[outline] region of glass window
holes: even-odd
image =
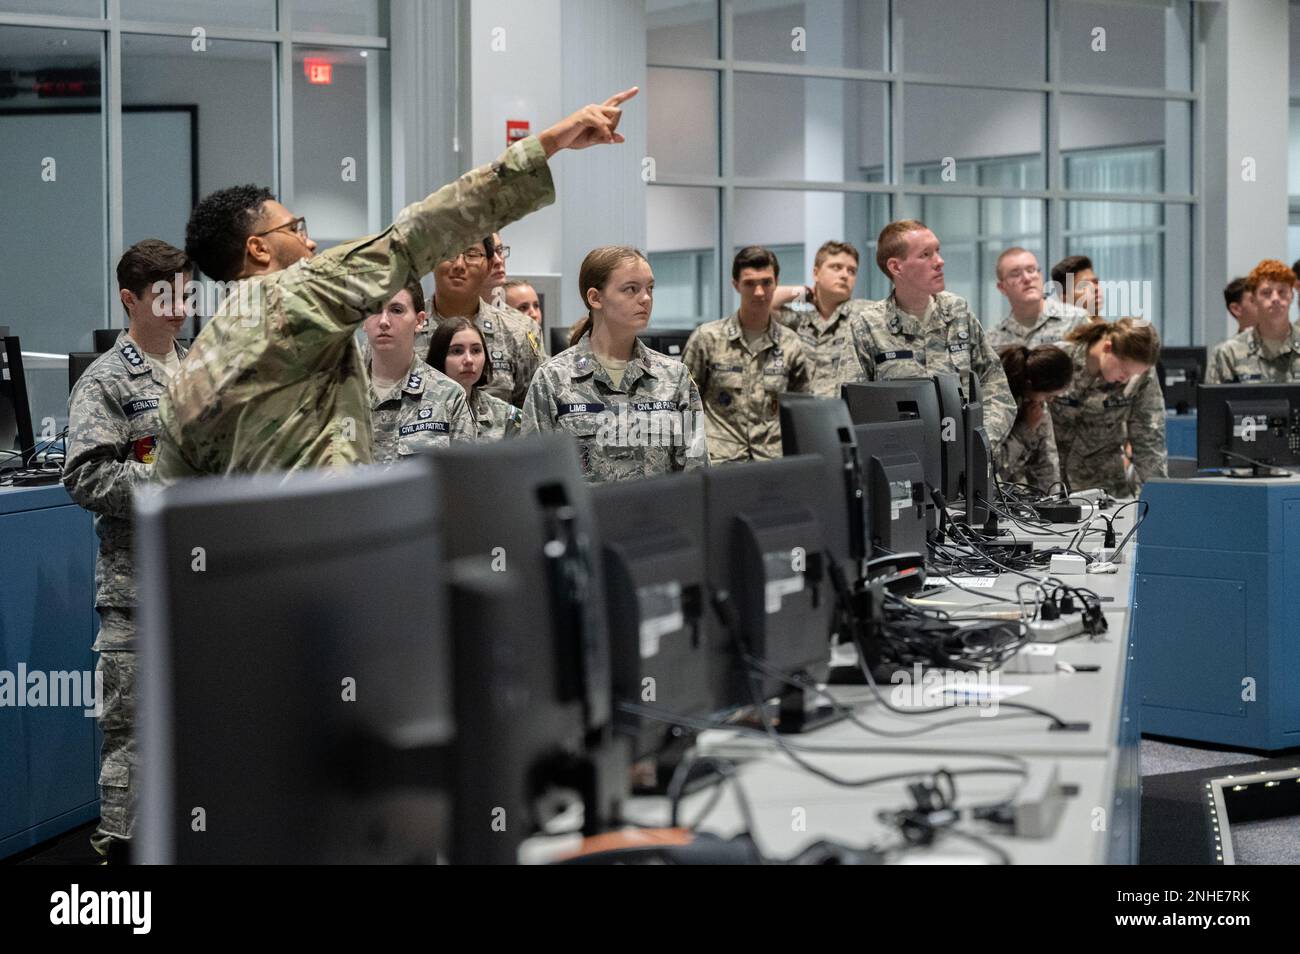
[[[1104,295],[1103,314],[1110,319],[1133,315],[1150,318],[1160,327],[1163,320],[1163,307],[1156,293],[1164,287],[1165,261],[1165,210],[1160,204],[1129,202],[1068,202],[1065,245],[1067,255],[1086,254],[1092,261]],[[1188,224],[1183,220],[1181,227],[1186,234]]]
[[[717,256],[719,228],[719,189],[652,186],[646,192],[647,230],[647,254],[656,279],[655,301],[651,324],[660,327],[688,327],[717,318]]]
[[[862,255],[855,297],[881,297],[888,292],[883,274],[878,283],[872,275],[875,237],[889,220],[890,196],[883,194],[806,190],[773,190],[740,188],[735,191],[733,236],[735,249],[753,244],[762,245],[778,252],[782,268],[782,284],[808,284],[811,280],[812,268],[817,249],[827,240],[845,241],[855,246]]]
[[[1061,20],[1061,78],[1062,82],[1189,90],[1191,81],[1190,32],[1191,4],[1183,0],[1162,5],[1150,2],[1086,2],[1072,0],[1059,5]]]
[[[133,35],[122,36],[122,94],[124,106],[150,105],[192,110],[197,119],[199,151],[193,159],[200,195],[233,185],[253,182],[276,190],[275,44],[208,39],[206,51],[195,51],[189,38]],[[153,148],[149,162],[135,167],[124,165],[124,196],[141,195],[163,183],[168,187],[191,174],[181,160],[189,144],[179,135],[158,143],[138,143],[139,148]],[[124,237],[128,243],[134,240],[130,233]],[[146,226],[146,234],[158,234]]]
[[[735,59],[810,66],[884,70],[887,63],[886,35],[887,9],[885,0],[806,0],[802,3],[783,3],[770,0],[736,0],[733,4],[733,49]]]
[[[647,71],[647,137],[650,156],[655,160],[656,174],[689,174],[715,176],[719,174],[718,73],[710,71],[652,68]]]
[[[384,51],[334,48],[318,49],[295,47],[293,92],[294,148],[294,212],[307,218],[311,236],[322,249],[378,231],[387,224],[386,152],[380,131],[380,81],[386,67]],[[328,63],[330,83],[311,83],[307,66]]]
[[[1067,95],[1061,97],[1060,135],[1066,189],[1112,192],[1191,192],[1191,107],[1189,102],[1138,98]]]
[[[692,57],[714,59],[719,56],[717,3],[713,0],[646,0],[647,35],[647,62],[652,64],[662,58]]]
[[[23,351],[57,353],[91,349],[92,329],[105,326],[109,267],[106,234],[105,128],[101,97],[103,34],[95,32],[0,27],[0,72],[16,71],[16,92],[4,100],[0,115],[0,168],[6,170],[5,188],[0,189],[0,221],[8,225],[4,267],[0,269],[0,300],[5,304],[0,320],[20,340]],[[38,432],[45,417],[65,422],[68,393],[66,369],[33,364],[27,371],[32,417]],[[39,92],[46,83],[65,84],[56,100]],[[120,309],[112,318],[120,326]]]
[[[885,84],[738,72],[735,77],[735,172],[739,176],[817,181],[882,181],[886,167],[887,91]]]
[[[104,0],[41,0],[39,10],[34,9],[33,0],[0,0],[0,12],[9,12],[27,14],[38,12],[44,15],[75,16],[100,18],[104,16]]]
[[[1042,160],[1045,101],[1043,94],[952,87],[908,85],[904,95],[904,141],[905,181],[929,184],[959,183],[965,185],[982,185],[980,170],[997,160],[1014,159],[1014,168],[988,173],[995,178],[1001,175],[1007,188],[1043,188],[1044,181]]]
[[[121,13],[123,20],[181,23],[193,27],[235,27],[276,29],[275,0],[224,0],[220,3],[214,3],[209,0],[121,0]]]
[[[903,0],[899,4],[903,45],[903,69],[911,73],[925,73],[985,80],[1041,81],[1046,79],[1046,38],[1045,5],[1043,0],[967,0],[959,4],[947,0]]]
[[[381,33],[380,12],[380,0],[293,0],[291,11],[292,17],[291,24],[293,31],[305,31],[374,36]]]

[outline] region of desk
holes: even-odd
[[[902,738],[877,735],[845,720],[796,738],[811,745],[878,749],[873,754],[848,752],[808,756],[808,760],[847,779],[997,764],[991,757],[962,754],[982,752],[1020,756],[1036,773],[1055,768],[1062,782],[1078,786],[1052,836],[1041,839],[989,836],[1017,863],[1137,863],[1140,808],[1139,723],[1131,704],[1129,609],[1133,567],[1125,562],[1117,574],[1070,577],[1067,581],[1113,599],[1104,605],[1110,631],[1098,640],[1076,639],[1059,644],[1058,659],[1101,667],[1093,673],[996,674],[1000,684],[1029,686],[1029,690],[1006,701],[1034,704],[1069,721],[1089,722],[1087,732],[1049,732],[1047,719],[1005,708],[998,717],[980,717],[978,709],[964,708],[908,717],[885,710],[867,687],[831,687],[833,697],[854,707],[856,716],[874,729],[900,732],[969,715],[969,721]],[[701,750],[745,753],[738,779],[753,805],[758,843],[770,856],[789,857],[820,837],[852,844],[893,843],[898,836],[877,818],[877,812],[911,807],[905,780],[857,790],[835,786],[803,770],[767,743],[718,730],[700,736]],[[1009,775],[960,776],[959,804],[968,805],[997,801],[1015,787]],[[990,856],[986,850],[951,836],[906,860],[925,862],[977,862]],[[742,828],[742,816],[732,794],[726,794],[702,827],[720,835],[732,835]],[[1014,599],[1017,577],[1005,573],[991,590],[944,592],[939,598],[961,605],[975,605],[990,594]],[[626,814],[641,823],[666,822],[665,799],[634,799]],[[1063,544],[1075,529],[1062,527],[1033,536],[1039,548]],[[684,800],[685,817],[693,818],[712,796],[701,792]],[[1134,507],[1128,507],[1114,523],[1121,537],[1132,525]],[[947,750],[943,756],[908,753],[917,747]]]
[[[61,486],[0,489],[0,670],[16,682],[20,664],[29,673],[93,673],[96,659],[91,649],[98,623],[93,608],[95,539],[91,516],[73,503]],[[98,815],[97,776],[98,741],[95,720],[83,714],[83,705],[41,706],[0,705],[0,776],[4,784],[0,801],[0,857],[10,855],[94,819]]]

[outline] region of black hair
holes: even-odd
[[[490,351],[482,332],[471,318],[464,317],[447,318],[439,324],[431,337],[426,363],[438,371],[446,374],[445,365],[450,346],[455,334],[466,328],[474,329],[483,345],[484,361],[483,368],[478,380],[472,385],[476,389],[491,380],[493,372]]]
[[[248,184],[216,191],[203,198],[192,212],[186,230],[185,251],[203,273],[217,281],[231,281],[238,277],[243,265],[245,244],[265,203],[276,198],[266,187]]]

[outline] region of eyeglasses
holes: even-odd
[[[301,240],[307,241],[309,237],[305,217],[300,216],[278,226],[261,232],[253,233],[254,237],[259,237],[267,235],[273,232],[291,228]]]
[[[449,260],[453,262],[458,258],[462,258],[466,264],[471,266],[479,264],[486,260],[487,256],[481,247],[475,246],[463,251]]]
[[[495,254],[499,255],[503,260],[509,258],[511,250],[510,246],[495,246]]]

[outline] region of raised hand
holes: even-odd
[[[593,145],[609,143],[624,143],[624,137],[616,131],[622,116],[621,104],[638,94],[638,86],[615,94],[600,104],[591,104],[574,113],[540,133],[538,138],[548,157],[563,149],[583,149]]]

